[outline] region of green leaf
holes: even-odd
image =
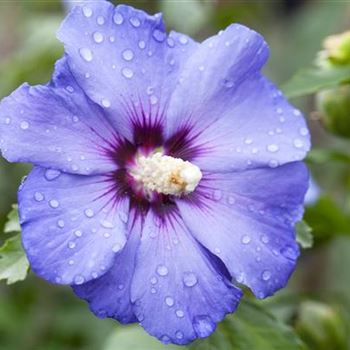
[[[137,325],[130,326],[125,326],[112,333],[107,342],[103,350],[131,350],[165,350],[186,349],[183,347],[172,345],[165,345],[163,344],[155,338],[149,335],[145,332],[141,326]]]
[[[0,280],[7,280],[7,284],[11,284],[21,280],[25,280],[29,266],[29,264],[21,245],[21,241],[20,234],[19,234],[7,240],[1,248],[0,246]]]
[[[12,206],[12,210],[11,211],[8,215],[7,217],[7,221],[4,228],[4,232],[7,233],[17,232],[21,232],[21,228],[19,223],[18,208],[18,204],[17,206],[16,204]]]
[[[173,345],[163,345],[161,342],[150,336],[139,326],[130,326],[121,328],[114,332],[108,340],[103,350],[127,350],[131,349],[136,350],[173,350],[178,349],[201,350],[303,350],[307,349],[292,329],[279,321],[257,304],[249,301],[243,301],[236,313],[229,316],[222,322],[218,326],[217,330],[208,338],[198,340],[191,344],[185,347],[181,347]]]
[[[347,82],[350,80],[350,65],[345,66],[334,66],[325,68],[321,68],[314,66],[300,71],[295,75],[286,83],[282,87],[282,89],[288,98],[295,97],[315,93],[324,89],[334,87]]]
[[[268,312],[256,303],[248,301],[243,301],[236,313],[227,317],[218,327],[215,333],[207,339],[199,340],[189,347],[190,349],[201,350],[225,350],[229,349],[236,350],[299,350],[306,349],[306,347],[290,327],[279,321]]]
[[[308,224],[312,227],[314,237],[316,242],[320,243],[329,239],[336,236],[343,235],[350,236],[350,218],[346,214],[330,197],[326,196],[321,196],[315,205],[311,206],[307,208],[305,213],[304,218]]]
[[[297,240],[297,241],[301,246],[301,247],[305,249],[310,248],[313,246],[313,240],[312,229],[305,221],[301,221],[296,224]]]
[[[328,149],[312,149],[308,154],[307,158],[307,162],[317,164],[322,164],[334,161],[337,162],[349,163],[350,165],[350,153],[348,152],[344,152],[344,150]]]

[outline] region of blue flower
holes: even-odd
[[[123,323],[138,322],[152,335],[167,343],[187,344],[197,338],[209,336],[225,315],[235,310],[242,296],[238,283],[249,287],[258,298],[265,298],[285,286],[295,266],[299,251],[295,238],[294,224],[302,217],[304,196],[308,186],[308,173],[302,161],[309,148],[309,134],[301,113],[290,105],[279,90],[260,73],[268,57],[268,46],[260,35],[244,26],[235,24],[202,43],[197,43],[185,35],[174,32],[166,34],[161,15],[151,16],[127,6],[114,6],[107,2],[92,2],[74,8],[60,28],[57,36],[65,45],[65,55],[56,65],[52,80],[48,85],[31,87],[25,83],[2,102],[0,108],[0,128],[1,150],[7,161],[34,163],[34,168],[20,189],[18,195],[24,247],[34,272],[50,282],[71,285],[78,296],[88,301],[93,312],[100,317],[111,317]]]

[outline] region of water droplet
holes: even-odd
[[[202,71],[202,73],[205,69],[206,68],[202,65],[198,67],[199,71]]]
[[[128,68],[123,68],[122,71],[123,76],[126,78],[131,79],[133,77],[134,73],[132,69]]]
[[[92,16],[93,12],[91,8],[84,6],[83,8],[83,12],[84,16],[88,18]]]
[[[153,38],[157,41],[162,42],[164,41],[166,37],[166,33],[158,29],[155,29],[153,32]]]
[[[158,98],[154,95],[153,94],[150,98],[150,103],[153,105],[157,104],[158,100]]]
[[[281,254],[287,258],[294,261],[298,256],[298,251],[291,246],[288,245],[281,249]]]
[[[155,285],[156,283],[157,285],[158,280],[155,276],[150,279],[151,284]]]
[[[215,248],[214,251],[216,254],[220,254],[221,253],[221,249],[219,248]]]
[[[120,25],[124,22],[124,18],[123,17],[120,13],[116,12],[113,17],[113,20],[115,24]]]
[[[140,26],[141,24],[140,20],[139,19],[139,18],[133,16],[133,18],[132,16],[129,20],[133,27],[134,26],[136,28]]]
[[[262,278],[264,281],[268,281],[271,277],[271,272],[267,270],[266,270],[265,271],[264,270],[262,274]]]
[[[71,93],[75,92],[74,91],[74,88],[72,86],[68,85],[67,87],[66,85],[66,90]]]
[[[124,289],[124,285],[123,284],[119,284],[118,287],[119,291],[120,290]]]
[[[140,48],[141,49],[145,49],[146,45],[145,41],[141,40],[138,42],[139,49]]]
[[[251,240],[251,238],[247,235],[243,235],[241,241],[243,244],[249,244]]]
[[[184,336],[182,332],[181,331],[177,331],[175,334],[176,338],[179,339],[183,339]]]
[[[122,55],[123,59],[127,61],[131,61],[134,57],[134,54],[132,50],[128,49],[127,49],[123,51]]]
[[[198,281],[197,278],[194,273],[190,272],[185,272],[183,277],[183,281],[184,285],[188,287],[192,287],[196,285]]]
[[[277,160],[270,160],[269,162],[269,166],[270,168],[274,168],[278,167],[279,164]]]
[[[249,145],[253,143],[253,140],[250,138],[246,138],[244,141],[245,144]]]
[[[279,146],[275,144],[271,144],[267,146],[267,150],[270,152],[274,153],[278,151],[279,150]]]
[[[181,35],[179,39],[179,41],[181,44],[186,45],[188,42],[188,38],[186,36],[182,35]]]
[[[74,260],[69,260],[69,262],[68,262],[70,266],[74,265],[75,261],[74,263]]]
[[[82,231],[78,230],[77,229],[74,233],[76,237],[81,237],[82,235]]]
[[[39,192],[35,192],[34,197],[35,200],[39,202],[43,201],[44,200],[44,196],[43,194]]]
[[[158,265],[157,270],[156,269],[157,274],[164,277],[164,276],[168,275],[168,268],[166,266],[162,265]]]
[[[301,116],[302,114],[299,110],[295,109],[294,108],[293,113],[295,116]]]
[[[23,130],[27,130],[29,127],[29,123],[26,121],[22,121],[20,124],[20,128]]]
[[[51,181],[52,181],[58,178],[61,174],[62,173],[58,170],[52,169],[47,169],[45,172],[45,176],[46,180]]]
[[[244,275],[241,271],[236,277],[236,281],[239,283],[243,283],[244,279]]]
[[[203,315],[198,316],[194,317],[193,324],[194,329],[198,336],[198,337],[202,338],[206,337],[212,333],[215,328],[215,324],[209,316]]]
[[[168,39],[167,37],[167,43],[169,47],[173,48],[175,46],[175,42],[173,38],[169,37]]]
[[[230,80],[225,79],[224,82],[225,87],[228,88],[232,88],[234,86],[234,82]]]
[[[111,102],[107,99],[106,98],[102,99],[101,103],[103,107],[108,108],[111,106]]]
[[[151,289],[151,293],[154,294],[156,294],[157,291],[156,288],[152,287]]]
[[[99,25],[103,25],[105,22],[105,20],[103,16],[98,16],[97,19],[97,24]]]
[[[95,32],[93,35],[93,39],[97,44],[98,42],[98,44],[103,42],[104,41],[104,37],[102,33],[98,32]]]
[[[165,300],[166,305],[170,307],[172,307],[174,304],[174,299],[171,297],[166,297]]]
[[[92,61],[93,57],[92,51],[88,48],[81,48],[79,51],[80,54],[83,59],[87,62],[88,62]]]
[[[68,243],[68,247],[71,249],[74,249],[76,246],[75,242],[71,241]]]
[[[92,218],[94,215],[94,211],[91,209],[89,208],[84,211],[85,215],[89,218]]]
[[[114,228],[114,224],[112,222],[105,220],[101,220],[100,222],[101,226],[105,228],[110,229]]]
[[[177,311],[175,312],[177,317],[182,318],[184,317],[184,312],[182,310],[178,309],[179,310],[175,310]]]
[[[303,127],[299,129],[299,131],[300,135],[305,136],[307,136],[309,133],[308,129]]]
[[[57,226],[60,228],[64,228],[65,224],[64,220],[58,220],[57,222]]]
[[[235,199],[234,196],[228,196],[227,199],[227,201],[229,205],[233,205],[235,203]]]
[[[222,197],[223,195],[222,191],[217,189],[218,190],[214,190],[213,195],[213,199],[217,201],[219,201]]]
[[[169,344],[171,342],[169,337],[165,335],[164,335],[160,337],[161,342],[165,344]]]
[[[265,244],[269,243],[269,237],[266,235],[262,235],[261,237],[261,241]]]
[[[112,247],[112,251],[115,253],[119,252],[121,248],[121,245],[120,244],[116,244]]]
[[[80,285],[83,284],[85,280],[83,276],[79,275],[78,275],[74,278],[74,282],[76,285]]]
[[[5,117],[5,124],[8,125],[11,123],[11,118],[7,117],[6,119]]]
[[[107,232],[106,232],[102,235],[106,238],[110,238],[111,236],[111,234]]]
[[[128,221],[128,216],[125,212],[121,211],[118,213],[120,219],[123,223],[127,223]]]
[[[59,206],[59,202],[57,200],[53,199],[49,201],[49,205],[53,208],[58,208]]]
[[[303,145],[303,141],[299,139],[295,139],[293,142],[294,146],[297,148],[302,148],[304,144]]]

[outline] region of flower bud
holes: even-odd
[[[309,347],[310,349],[325,350],[347,350],[347,332],[346,321],[340,312],[333,307],[320,302],[308,301],[301,304],[297,322],[296,324],[296,328],[300,336]]]
[[[337,64],[350,64],[350,31],[348,31],[343,33],[327,37],[324,41],[323,44],[325,51],[326,56],[332,63]]]
[[[316,101],[318,110],[321,114],[321,119],[325,127],[331,132],[339,136],[350,138],[350,85],[345,85],[330,90],[326,90],[319,93],[318,92]]]

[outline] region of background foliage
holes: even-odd
[[[305,112],[312,133],[313,150],[307,159],[314,181],[308,200],[304,222],[298,224],[298,240],[304,249],[297,270],[287,288],[265,301],[255,301],[248,292],[237,313],[229,316],[209,339],[197,341],[188,349],[219,350],[350,350],[350,222],[350,87],[350,54],[345,47],[341,61],[338,54],[330,60],[322,60],[318,54],[326,36],[350,29],[350,1],[283,0],[269,1],[199,0],[124,1],[151,12],[163,11],[169,28],[185,32],[201,40],[234,22],[244,23],[262,33],[270,44],[272,54],[265,73],[282,87],[295,104]],[[179,349],[175,346],[165,346],[149,336],[138,326],[121,326],[110,320],[99,320],[92,315],[83,301],[76,298],[68,287],[53,286],[28,273],[28,264],[20,245],[20,230],[16,213],[16,188],[30,167],[23,165],[11,165],[0,159],[0,315],[0,350],[123,350],[130,349],[141,350]],[[0,1],[0,99],[25,81],[33,84],[46,82],[50,77],[54,63],[63,53],[62,47],[55,37],[55,31],[71,3],[52,0],[48,1]]]

